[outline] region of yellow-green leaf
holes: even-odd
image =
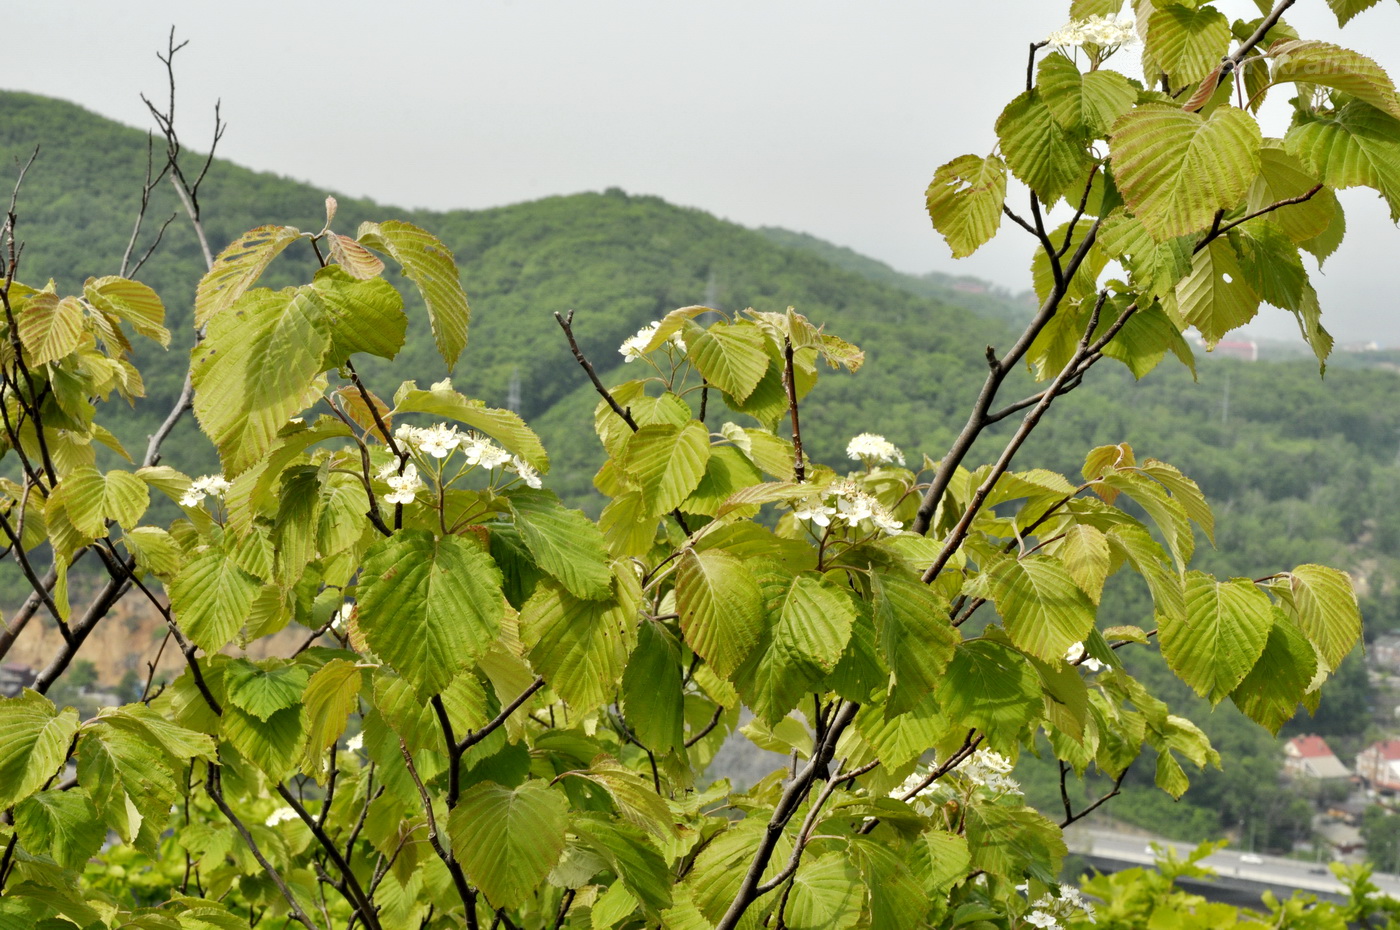
[[[974,155],[963,155],[939,167],[926,191],[926,207],[935,229],[945,238],[955,258],[967,257],[994,236],[999,228],[1006,191],[1006,163],[994,155],[984,158]]]
[[[269,225],[250,230],[234,241],[217,256],[213,266],[202,278],[197,286],[195,302],[195,325],[202,328],[217,314],[233,305],[256,281],[274,258],[300,237],[300,231],[292,227]]]

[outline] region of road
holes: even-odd
[[[1324,863],[1315,863],[1275,856],[1249,854],[1228,848],[1203,859],[1202,864],[1215,870],[1221,881],[1239,880],[1327,895],[1346,895],[1346,887],[1333,876]],[[1101,828],[1085,828],[1070,831],[1066,838],[1071,852],[1112,860],[1127,865],[1151,866],[1156,858],[1150,847],[1153,838],[1119,833]],[[1400,900],[1400,876],[1375,872],[1371,879],[1384,894]],[[1179,856],[1185,856],[1194,846],[1189,843],[1158,839],[1156,843],[1163,848],[1175,847]]]

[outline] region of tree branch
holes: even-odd
[[[537,691],[545,685],[544,678],[536,678],[534,682],[514,700],[509,704],[502,708],[496,717],[479,730],[468,732],[456,746],[456,751],[459,756],[472,746],[483,740],[498,728],[521,706]]]
[[[291,909],[293,918],[310,930],[318,930],[272,863],[268,861],[256,842],[242,822],[227,804],[221,790],[219,766],[215,763],[209,763],[206,781],[206,791],[241,836],[245,844],[288,903]]]
[[[585,371],[597,392],[609,405],[614,412],[635,432],[639,430],[639,426],[628,410],[621,407],[611,393],[602,383],[593,366],[584,355],[578,345],[571,326],[574,311],[570,310],[566,317],[555,311],[554,317],[564,331],[575,359]],[[678,507],[671,514],[685,535],[689,536],[692,532]]]
[[[1008,442],[988,475],[977,489],[958,523],[948,537],[938,556],[922,576],[926,584],[936,578],[965,538],[974,519],[997,481],[1009,468],[1011,461],[1075,370],[1088,354],[1092,335],[1097,326],[1101,309],[1107,298],[1107,291],[1101,291],[1087,326],[1074,355],[1043,394],[1041,400],[1026,415],[1017,431]]]
[[[988,423],[987,417],[1002,383],[1012,369],[1021,359],[1039,334],[1055,315],[1064,296],[1064,289],[1056,287],[1046,298],[1038,312],[1009,351],[998,360],[989,346],[989,373],[969,415],[968,420],[940,463],[934,477],[921,502],[911,528],[916,533],[926,536],[931,526],[933,517],[957,468]],[[1071,280],[1094,244],[1101,221],[1101,217],[1093,225],[1080,243],[1065,269]]]
[[[810,791],[819,774],[825,772],[841,734],[854,719],[860,705],[847,701],[836,714],[828,729],[825,740],[816,746],[807,764],[793,776],[784,790],[769,820],[763,836],[731,905],[716,926],[714,930],[734,930],[747,910],[760,895],[760,879],[785,828]],[[839,780],[828,778],[828,782]]]
[[[799,484],[805,482],[805,464],[799,419],[799,411],[794,372],[794,350],[789,337],[784,337],[784,355],[785,361],[783,381],[789,401],[794,450],[794,480]]]

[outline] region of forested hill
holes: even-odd
[[[408,218],[440,235],[456,253],[473,309],[469,347],[453,376],[458,387],[493,404],[505,405],[513,374],[520,379],[520,413],[534,419],[583,381],[551,314],[574,309],[581,345],[604,371],[621,361],[616,346],[647,322],[678,306],[707,301],[725,309],[783,309],[790,304],[864,346],[871,363],[921,386],[917,402],[906,399],[896,380],[878,400],[896,440],[912,448],[933,435],[976,373],[957,353],[996,338],[1002,327],[969,311],[832,266],[807,249],[785,247],[754,231],[648,197],[633,197],[615,189],[480,211],[414,212],[340,196],[337,228],[351,232],[362,219]],[[64,289],[117,270],[130,233],[145,164],[146,136],[64,102],[16,93],[0,93],[0,156],[7,165],[41,145],[40,155],[25,182],[20,204],[20,234],[25,241],[22,276],[40,282],[53,275]],[[323,220],[324,189],[219,162],[210,173],[201,198],[214,250],[248,228],[272,222],[319,230]],[[178,221],[140,276],[165,296],[175,331],[188,330],[188,306],[202,268],[194,238]],[[396,370],[421,380],[435,380],[444,374],[424,326],[411,335]],[[174,395],[180,365],[149,360],[148,386],[158,399]],[[149,211],[148,230],[159,226],[175,205],[163,188]],[[291,250],[271,268],[270,283],[279,284],[278,269],[311,257]],[[853,406],[841,415],[860,420]]]

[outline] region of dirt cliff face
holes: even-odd
[[[172,641],[160,650],[168,628],[159,612],[147,602],[128,595],[92,631],[79,653],[79,659],[91,661],[96,667],[100,684],[110,687],[119,683],[128,670],[133,670],[144,679],[159,652],[156,681],[172,680],[184,671],[185,661]],[[53,620],[42,609],[24,629],[5,658],[6,663],[16,663],[38,670],[49,664],[64,642]],[[288,655],[302,644],[310,633],[297,624],[279,633],[256,641],[248,651],[230,647],[224,652],[256,659],[276,654]],[[82,610],[82,600],[74,597],[74,614]]]

